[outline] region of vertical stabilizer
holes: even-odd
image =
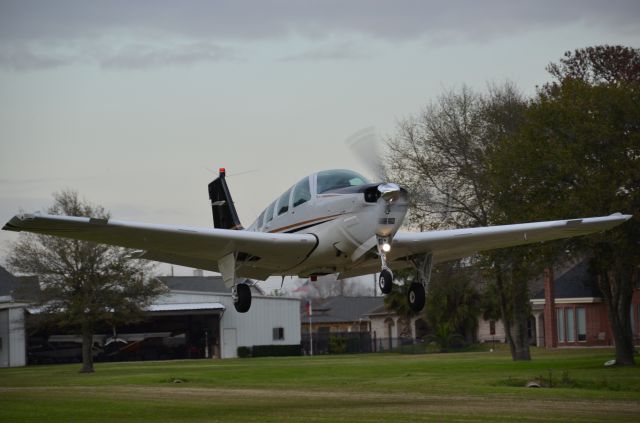
[[[239,230],[243,229],[239,219],[225,179],[225,169],[220,167],[219,176],[208,185],[209,197],[211,202],[214,226],[215,228]]]

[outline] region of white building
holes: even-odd
[[[93,336],[97,359],[134,360],[184,358],[233,358],[238,356],[238,347],[282,346],[293,351],[301,344],[300,300],[296,298],[266,296],[258,289],[254,287],[251,309],[246,313],[237,313],[233,305],[230,290],[225,287],[220,277],[160,277],[169,289],[168,293],[156,299],[149,309],[144,321],[108,329]],[[56,334],[42,333],[27,338],[25,334],[25,320],[29,314],[28,303],[18,302],[11,295],[20,283],[29,278],[15,278],[0,266],[0,367],[24,366],[28,363],[78,361],[80,352],[79,343],[81,338],[75,334],[63,333]],[[56,347],[55,354],[48,353],[47,346]]]
[[[5,367],[17,367],[26,365],[26,344],[24,324],[24,312],[25,304],[15,300],[14,291],[19,287],[19,280],[0,266],[0,368]]]
[[[3,295],[0,299],[0,368],[7,367],[18,367],[26,365],[26,346],[24,324],[24,310],[25,304],[12,302],[11,298]]]
[[[168,294],[156,300],[150,310],[152,317],[184,315],[210,317],[204,327],[195,330],[209,330],[212,338],[208,341],[209,357],[232,358],[237,356],[237,348],[270,345],[300,345],[301,336],[300,313],[300,300],[296,298],[264,296],[258,289],[253,291],[251,309],[246,313],[236,313],[231,296],[219,277],[162,277],[161,280],[171,289]]]

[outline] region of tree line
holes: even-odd
[[[619,364],[634,364],[634,349],[630,310],[631,299],[640,271],[640,50],[631,47],[602,45],[568,52],[557,62],[546,66],[552,80],[539,87],[531,98],[526,98],[513,83],[491,84],[484,93],[466,87],[446,92],[425,107],[423,111],[400,122],[394,135],[387,140],[388,149],[384,158],[385,170],[389,178],[408,188],[411,194],[409,224],[418,229],[456,228],[607,215],[617,212],[634,214],[632,219],[614,230],[588,237],[493,251],[473,258],[473,263],[490,282],[486,292],[491,293],[493,307],[484,307],[485,313],[498,313],[503,321],[513,360],[530,360],[527,325],[530,314],[528,282],[545,268],[574,257],[587,257],[607,305]],[[428,299],[427,310],[442,309],[442,317],[448,313],[442,305],[453,294],[451,290]],[[440,318],[461,332],[467,330],[465,319],[453,316]],[[481,300],[471,296],[469,300],[481,310]]]

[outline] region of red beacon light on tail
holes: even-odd
[[[222,168],[219,168],[219,173],[222,177],[223,176],[226,174],[226,171],[224,167],[220,167]]]

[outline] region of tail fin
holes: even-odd
[[[214,226],[215,228],[239,230],[244,229],[240,222],[225,179],[225,169],[221,168],[219,172],[219,177],[212,181],[208,186],[209,195],[211,202]]]

